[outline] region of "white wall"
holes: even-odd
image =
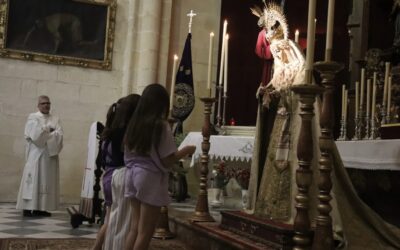
[[[196,100],[196,108],[185,124],[185,130],[199,130],[201,127],[203,106],[197,98],[206,94],[208,38],[211,31],[218,34],[219,29],[220,1],[208,0],[198,1],[190,0],[133,0],[118,0],[115,41],[113,53],[113,71],[106,71],[66,66],[61,66],[32,62],[0,58],[0,202],[15,201],[17,194],[24,164],[24,144],[23,131],[27,115],[32,112],[36,112],[37,96],[44,94],[51,98],[53,112],[61,118],[64,130],[64,148],[60,156],[61,192],[61,202],[75,203],[79,201],[83,170],[86,163],[87,143],[87,134],[91,123],[98,120],[104,121],[107,108],[113,102],[123,95],[133,92],[141,93],[146,84],[157,81],[163,84],[171,80],[171,58],[174,53],[181,55],[187,32],[188,19],[186,15],[192,8],[197,14],[192,27],[192,39],[193,66]],[[145,25],[153,23],[146,18],[160,18],[152,28]],[[148,65],[145,60],[150,57],[155,59]],[[214,58],[214,76],[216,70],[217,58]],[[143,45],[153,44],[153,50]],[[152,6],[155,6],[156,12],[152,12]],[[217,45],[213,54],[217,55]],[[215,45],[219,44],[216,38]]]

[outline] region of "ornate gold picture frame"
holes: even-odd
[[[6,0],[0,0],[0,57],[34,61],[62,65],[68,65],[107,70],[112,70],[112,55],[114,40],[116,8],[116,0]]]

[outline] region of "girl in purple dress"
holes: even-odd
[[[111,181],[114,170],[115,170],[125,165],[124,162],[123,139],[127,125],[135,109],[140,98],[140,96],[136,94],[132,94],[118,100],[120,101],[111,105],[107,114],[107,118],[105,127],[101,137],[102,143],[101,153],[103,165],[105,169],[102,180],[103,186],[103,191],[106,208],[106,213],[104,223],[98,232],[95,244],[93,248],[95,250],[101,250],[103,244],[108,224],[110,213],[110,209],[112,202]]]
[[[195,150],[195,146],[187,146],[178,151],[176,147],[172,132],[167,121],[169,106],[169,97],[167,92],[163,86],[159,84],[151,84],[146,87],[143,92],[140,100],[133,116],[129,123],[125,137],[125,162],[127,169],[125,177],[125,197],[129,197],[132,210],[130,230],[126,240],[125,249],[129,250],[148,249],[149,244],[159,217],[161,206],[166,206],[171,202],[168,193],[168,171],[175,162],[187,155],[193,154]]]

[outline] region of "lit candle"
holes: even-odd
[[[359,101],[359,83],[357,80],[355,83],[355,115],[356,119],[358,117]]]
[[[224,22],[222,38],[222,43],[221,54],[220,63],[219,80],[218,85],[222,85],[223,83],[223,77],[224,67],[224,63],[225,55],[224,57],[225,49],[225,38],[227,30],[227,24],[228,24],[226,20]]]
[[[365,80],[365,70],[363,67],[361,70],[361,85],[360,90],[361,88],[360,93],[360,110],[362,110],[363,109],[364,97]]]
[[[341,115],[343,119],[344,117],[344,113],[345,97],[345,86],[343,83],[342,88],[342,106]]]
[[[390,119],[390,114],[391,98],[391,91],[392,81],[392,77],[389,77],[388,83],[388,87],[387,94],[388,92],[387,107],[387,114],[386,112],[388,119],[387,117],[388,122]]]
[[[313,67],[314,57],[314,53],[315,33],[315,20],[316,0],[309,0],[308,16],[307,37],[307,43],[306,64],[306,79],[307,83],[311,83],[311,76]]]
[[[225,38],[225,51],[224,71],[224,95],[225,97],[227,92],[228,78],[228,51],[229,45],[228,47],[229,41],[229,35],[227,34]]]
[[[384,90],[383,96],[383,100],[382,105],[386,105],[387,99],[388,82],[390,66],[390,62],[386,62],[385,65],[385,72],[384,87],[383,92]]]
[[[377,74],[378,73],[374,72],[373,77],[373,82],[372,99],[371,114],[371,118],[374,119],[375,119],[375,112],[376,100],[376,96],[377,80]]]
[[[211,97],[211,73],[212,65],[213,47],[213,42],[214,34],[212,31],[210,34],[209,45],[209,49],[208,66],[208,70],[207,87],[207,92],[209,93],[209,97]]]
[[[298,43],[299,43],[299,31],[300,30],[296,29],[295,34],[295,42]]]
[[[369,117],[370,117],[370,109],[371,107],[370,108],[371,101],[370,103],[371,95],[370,97],[371,93],[371,79],[368,79],[367,82],[367,87],[366,104],[366,116]]]
[[[346,88],[345,92],[344,105],[344,121],[346,124],[347,120],[347,114],[348,98],[348,91]]]
[[[174,93],[176,77],[176,69],[178,57],[175,53],[174,58],[173,67],[171,81],[170,101],[170,111],[172,111],[174,102]]]
[[[326,46],[325,57],[325,61],[331,61],[332,43],[333,38],[334,18],[335,4],[335,0],[329,0],[328,7],[327,26]]]

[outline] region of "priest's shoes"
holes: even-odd
[[[31,210],[23,210],[23,216],[26,217],[33,217],[33,214]]]
[[[34,216],[50,217],[51,215],[52,214],[46,211],[34,210],[33,210],[32,215],[33,213],[33,217]]]

